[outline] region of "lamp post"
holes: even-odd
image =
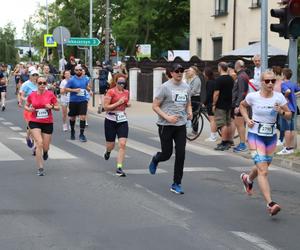
[[[49,26],[48,11],[48,0],[46,0],[46,29],[48,35],[49,33]],[[47,46],[46,48],[46,59],[48,62],[49,58],[49,51]]]
[[[89,23],[90,38],[94,37],[93,36],[92,32],[93,28],[92,30],[93,20],[93,0],[90,0],[90,23]],[[93,68],[93,55],[92,46],[90,46],[89,49],[89,68],[90,74],[92,74]]]
[[[110,31],[110,1],[108,0],[106,0],[106,20],[105,37],[105,61],[109,61],[109,47]]]

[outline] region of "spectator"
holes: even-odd
[[[66,64],[65,69],[71,72],[71,75],[75,75],[75,68],[77,64],[75,60],[75,57],[74,56],[70,56],[69,62]]]
[[[253,83],[256,89],[259,90],[261,87],[261,59],[260,55],[255,55],[252,60],[255,66],[254,68],[253,77]]]

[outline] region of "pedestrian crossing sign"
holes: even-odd
[[[54,39],[52,34],[44,34],[44,47],[57,47],[57,43]]]

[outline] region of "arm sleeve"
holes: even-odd
[[[278,95],[280,96],[279,102],[279,106],[283,106],[288,103],[287,102],[287,101],[284,95],[282,94]]]
[[[57,103],[57,99],[55,95],[51,92],[52,93],[50,102],[52,103],[50,104],[56,104]]]
[[[252,99],[253,95],[251,93],[247,95],[245,99],[246,103],[250,106],[254,105],[253,104],[253,97]]]
[[[154,97],[160,101],[163,101],[165,97],[165,92],[163,84],[162,86],[161,86],[156,90],[155,95]]]
[[[201,81],[198,77],[196,78],[195,78],[192,85],[191,86],[191,96],[193,96],[197,94],[200,94],[201,90]]]
[[[286,84],[282,84],[281,89],[281,91],[284,95],[285,93],[289,88]]]
[[[65,86],[65,88],[72,88],[72,79],[70,79]]]

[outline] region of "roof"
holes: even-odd
[[[230,56],[228,55],[236,56],[247,57],[251,57],[258,54],[261,54],[261,44],[262,43],[258,42],[245,47],[236,49],[229,52],[224,53],[222,56]],[[268,56],[287,55],[287,52],[278,48],[275,47],[269,44],[268,47]]]

